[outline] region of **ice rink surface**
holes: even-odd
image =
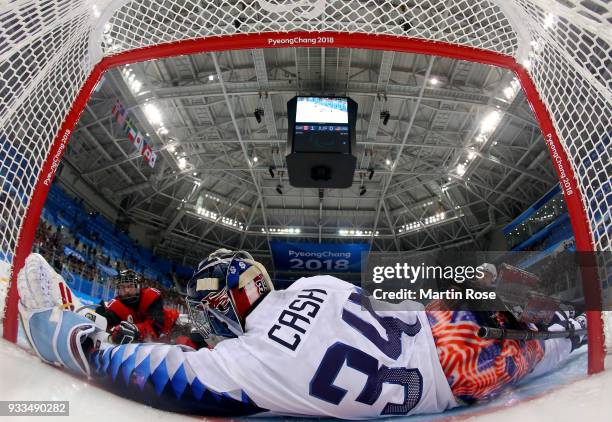
[[[493,401],[466,408],[457,409],[443,414],[402,418],[387,418],[396,421],[455,421],[459,420],[509,422],[545,421],[564,422],[609,422],[612,414],[612,370],[588,378],[586,374],[586,353],[579,353],[563,367],[554,372],[518,385]],[[4,400],[67,400],[70,404],[70,420],[115,422],[124,421],[176,421],[203,419],[160,411],[122,398],[101,389],[90,383],[44,363],[31,353],[4,340],[0,340],[0,397]],[[45,421],[67,421],[66,417],[45,417]],[[256,418],[259,420],[279,421],[279,418]]]

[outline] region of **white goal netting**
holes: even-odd
[[[0,2],[0,236],[0,261],[18,264],[29,247],[38,218],[36,211],[44,197],[36,196],[48,183],[69,135],[62,126],[95,65],[105,58],[160,44],[178,46],[179,41],[209,39],[222,36],[305,31],[372,34],[439,42],[497,53],[510,57],[526,69],[551,118],[563,152],[567,155],[581,199],[578,203],[583,235],[591,249],[610,251],[612,243],[612,124],[612,51],[612,8],[608,0],[364,0],[360,1],[306,0],[295,1],[265,0],[80,1],[76,0],[34,1],[18,0],[13,2]],[[612,301],[604,290],[603,300]],[[170,55],[171,47],[162,54]]]

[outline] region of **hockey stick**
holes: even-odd
[[[521,330],[505,329],[483,326],[478,329],[478,334],[479,338],[494,339],[532,340],[543,340],[555,338],[567,338],[576,335],[582,335],[587,333],[587,329],[580,329],[554,332],[548,331],[541,331]]]

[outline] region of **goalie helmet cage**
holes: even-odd
[[[567,202],[578,251],[610,251],[612,234],[612,168],[610,132],[612,78],[610,74],[612,8],[607,0],[360,0],[306,0],[294,1],[272,0],[156,0],[148,1],[18,0],[0,5],[0,208],[0,259],[9,263],[13,272],[1,295],[4,338],[17,341],[17,303],[16,276],[30,251],[46,196],[75,125],[89,97],[104,72],[113,67],[146,60],[203,52],[274,47],[314,47],[363,48],[427,54],[483,63],[511,69],[520,82],[539,123]],[[603,370],[605,330],[612,337],[605,313],[590,311],[589,316],[589,373]],[[604,292],[595,292],[598,301],[607,300]]]

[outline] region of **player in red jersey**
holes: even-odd
[[[178,311],[164,307],[162,294],[158,289],[147,287],[142,287],[142,277],[130,268],[120,272],[115,282],[116,297],[106,304],[101,303],[95,311],[106,317],[112,341],[118,344],[134,342],[157,341],[167,341],[179,315]]]

